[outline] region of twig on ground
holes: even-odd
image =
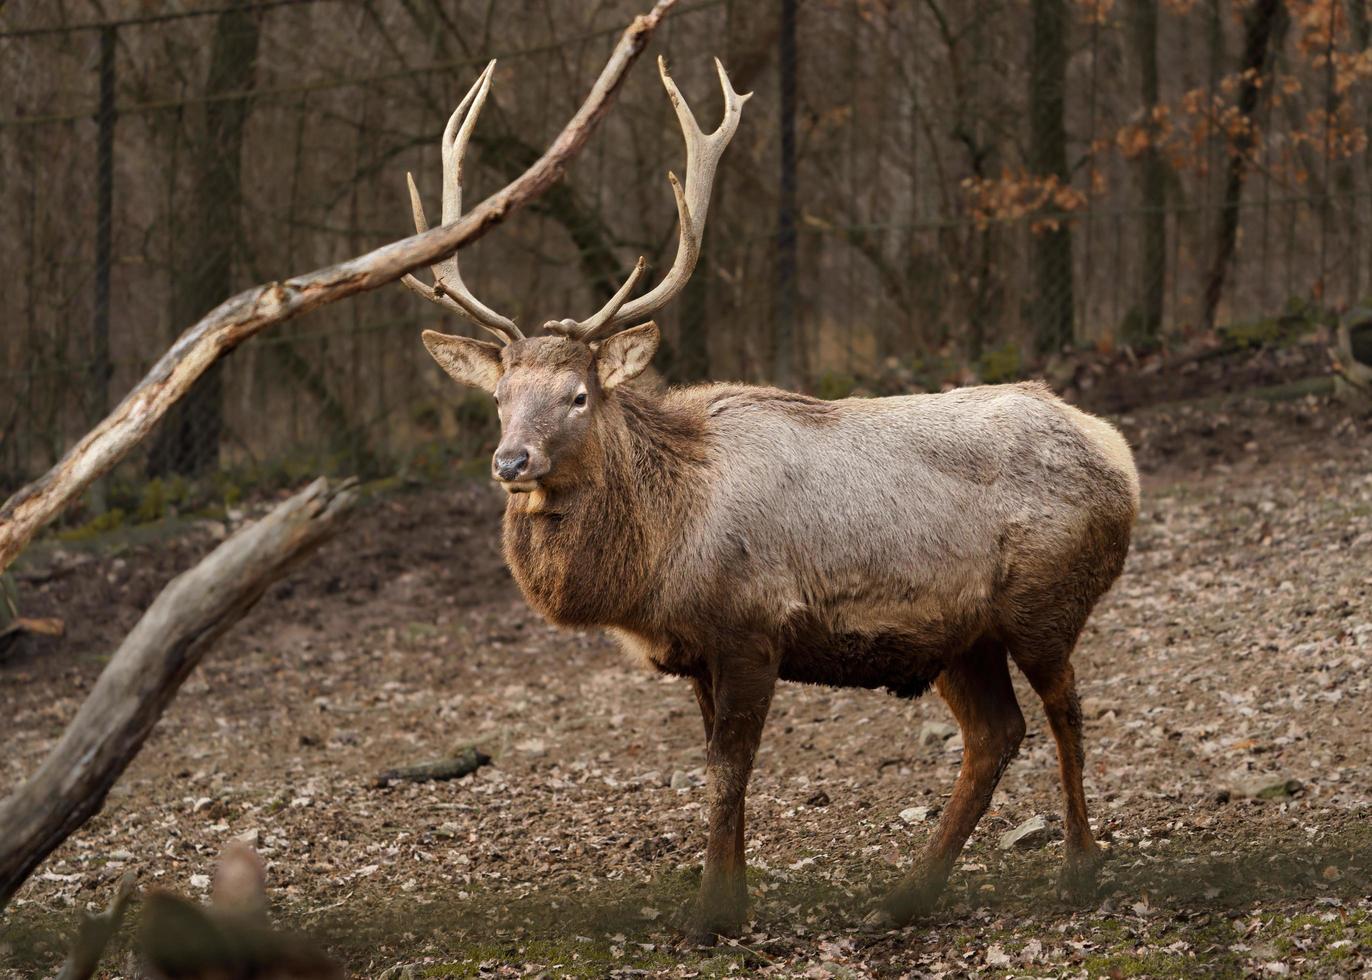
[[[378,773],[372,784],[377,788],[385,788],[398,781],[424,782],[449,780],[465,776],[490,763],[491,757],[473,747],[468,747],[454,757],[426,762],[410,766],[390,769]]]

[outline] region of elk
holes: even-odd
[[[1082,720],[1070,657],[1088,614],[1122,571],[1139,502],[1138,478],[1128,444],[1110,424],[1067,405],[1039,383],[970,387],[939,394],[827,401],[769,387],[718,383],[656,390],[632,383],[649,365],[660,339],[651,317],[681,291],[697,262],[715,170],[749,96],[735,92],[717,60],[725,118],[706,136],[659,58],[659,72],[686,138],[686,186],[668,174],[677,205],[680,241],[674,263],[659,286],[630,299],[645,268],[641,257],[621,289],[589,320],[553,320],[535,337],[475,299],[460,277],[456,255],[433,267],[432,287],[410,276],[406,285],[499,338],[495,343],[425,330],[422,342],[448,376],[495,395],[502,427],[491,474],[508,495],[502,526],[505,558],[529,604],[556,625],[606,628],[644,665],[690,681],[706,735],[708,837],[700,889],[690,920],[691,935],[704,940],[739,929],[746,913],[744,795],[777,680],[886,690],[904,699],[935,687],[957,719],[965,741],[961,769],[936,829],[911,871],[868,918],[873,926],[901,925],[931,908],[1026,730],[1008,670],[1012,660],[1041,699],[1057,745],[1065,812],[1065,887],[1089,894],[1101,854],[1090,830],[1083,788]],[[443,136],[443,222],[460,216],[462,156],[492,79],[489,66],[454,112]],[[412,176],[409,181],[417,230],[428,226]]]

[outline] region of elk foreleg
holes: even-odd
[[[867,923],[880,927],[901,925],[930,910],[938,900],[956,860],[971,833],[989,805],[1003,771],[1018,750],[1026,726],[1012,686],[1005,647],[990,643],[977,645],[961,659],[948,667],[935,684],[958,722],[964,741],[963,761],[954,788],[933,835],[911,873],[889,894]]]
[[[735,932],[742,926],[747,906],[746,869],[744,851],[744,797],[777,677],[777,663],[770,649],[751,649],[722,655],[711,667],[708,681],[697,681],[695,687],[708,733],[707,761],[708,837],[701,887],[690,930],[694,939],[710,942],[717,935]]]

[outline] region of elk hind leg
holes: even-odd
[[[988,807],[1004,769],[1016,753],[1025,733],[1025,723],[1010,680],[1006,649],[1001,643],[983,640],[947,667],[935,682],[937,690],[951,710],[961,730],[964,746],[962,763],[954,788],[931,839],[910,874],[883,900],[881,907],[868,918],[868,924],[879,927],[902,925],[931,910],[941,894],[953,866],[968,837]]]
[[[1016,662],[1043,703],[1048,722],[1056,742],[1064,802],[1065,862],[1060,881],[1063,892],[1070,898],[1080,901],[1089,900],[1095,893],[1096,876],[1103,857],[1090,829],[1083,783],[1084,760],[1083,721],[1073,668],[1066,656],[1057,656],[1041,659],[1015,652]]]

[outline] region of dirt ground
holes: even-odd
[[[1137,449],[1146,487],[1129,567],[1095,614],[1075,658],[1087,715],[1088,797],[1110,856],[1100,897],[1084,908],[1056,897],[1059,798],[1054,747],[1035,697],[1016,679],[1031,732],[959,865],[944,904],[930,917],[898,932],[868,936],[857,928],[867,902],[911,864],[953,782],[962,748],[936,695],[911,702],[876,693],[783,685],[776,699],[748,800],[752,926],[738,941],[707,949],[685,946],[678,929],[704,845],[701,724],[687,685],[641,672],[599,634],[555,632],[525,606],[498,555],[499,491],[468,481],[377,496],[349,531],[268,595],[193,675],[99,815],[59,849],[18,895],[0,932],[0,975],[28,978],[53,971],[79,908],[105,904],[119,875],[134,868],[145,885],[203,897],[217,854],[230,838],[248,836],[266,859],[277,918],[317,937],[357,976],[984,976],[1372,976],[1372,432],[1321,394],[1274,401],[1219,391],[1208,399],[1129,409],[1117,418]],[[120,638],[168,578],[211,547],[223,529],[202,525],[166,538],[87,550],[40,548],[21,569],[27,614],[64,617],[65,639],[28,641],[0,664],[0,711],[6,719],[0,789],[36,768]],[[459,781],[374,788],[378,770],[445,755],[473,743],[495,763]],[[1039,814],[1048,819],[1046,841],[1003,851],[1000,834]],[[127,937],[106,963],[128,976]],[[1108,376],[1088,386],[1122,400]]]

